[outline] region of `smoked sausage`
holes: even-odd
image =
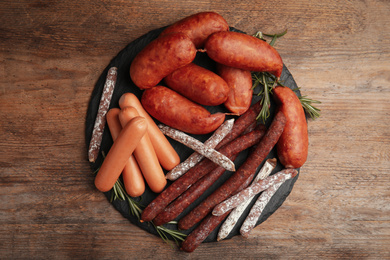
[[[225,114],[219,113],[212,114],[205,108],[191,101],[174,91],[164,86],[156,86],[156,87],[145,90],[142,95],[141,102],[146,111],[153,117],[163,123],[169,126],[190,134],[207,134],[217,129],[225,120]]]
[[[242,33],[230,31],[216,32],[209,36],[205,43],[205,47],[204,48],[210,58],[219,63],[232,67],[253,71],[269,72],[277,77],[280,77],[283,69],[283,62],[278,52],[270,45],[266,42],[253,36]]]
[[[172,33],[158,38],[149,43],[147,46],[138,53],[131,63],[130,70],[130,76],[134,84],[141,89],[147,89],[155,86],[165,77],[177,69],[193,61],[196,55],[197,50],[196,50],[195,46],[187,35],[180,33]]]
[[[282,112],[277,112],[269,128],[264,136],[254,150],[251,152],[246,160],[236,172],[223,184],[200,204],[191,211],[185,216],[179,220],[178,225],[179,229],[185,230],[190,228],[203,219],[216,205],[224,200],[237,190],[239,186],[243,183],[251,176],[255,174],[257,168],[262,162],[276,144],[282,132],[286,122],[286,118]]]
[[[227,100],[230,89],[227,82],[215,73],[207,69],[192,63],[191,63],[176,70],[166,77],[164,79],[167,86],[172,89],[191,100],[199,104],[207,106],[216,106],[222,104]]]
[[[286,126],[276,146],[279,160],[286,168],[299,168],[305,163],[308,153],[308,135],[307,124],[304,110],[297,95],[288,87],[277,86],[273,90],[273,95],[278,105],[278,109],[284,113],[286,117]]]
[[[248,110],[251,104],[253,92],[252,87],[252,76],[250,71],[231,67],[217,63],[217,74],[226,82],[229,87],[229,93],[227,99],[224,103],[224,106],[231,112],[237,115],[241,115]]]
[[[227,21],[220,15],[214,12],[200,12],[187,17],[180,20],[171,25],[165,29],[160,35],[161,36],[167,35],[167,34],[180,32],[186,34],[193,42],[197,48],[203,47],[204,43],[208,36],[215,32],[222,31],[228,31],[229,27]]]

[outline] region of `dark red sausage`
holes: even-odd
[[[287,119],[285,128],[277,144],[277,152],[280,162],[287,168],[300,168],[306,161],[308,153],[308,134],[307,123],[304,110],[297,95],[288,87],[277,86],[273,91],[274,96],[278,105],[278,109],[285,114]]]
[[[166,223],[174,219],[184,210],[204,193],[207,189],[211,187],[214,182],[218,180],[225,171],[225,169],[221,167],[218,167],[212,171],[199,180],[168,206],[159,214],[156,217],[153,221],[156,226],[161,225]],[[256,136],[256,139],[259,140],[264,134],[266,130],[264,125],[260,125],[257,129],[241,138],[236,139],[234,146],[238,146],[242,142],[244,137]],[[229,158],[234,161],[237,155],[235,154]]]
[[[229,93],[227,99],[224,103],[225,107],[231,112],[237,115],[241,115],[248,110],[251,104],[253,92],[252,87],[252,76],[250,71],[231,67],[221,64],[217,64],[217,74],[223,78],[229,87]]]
[[[224,214],[220,216],[215,216],[211,214],[207,215],[207,217],[201,222],[199,226],[192,231],[181,244],[181,250],[188,252],[193,252],[208,236],[212,232],[227,216],[231,211],[229,211]],[[244,189],[252,182],[253,176],[251,176],[237,189],[236,193],[237,193]]]
[[[130,67],[130,76],[135,85],[142,89],[150,88],[156,86],[163,78],[171,73],[175,70],[193,61],[196,55],[197,50],[196,50],[195,46],[187,35],[178,33],[176,34],[170,34],[156,39],[149,43],[145,48],[141,50],[133,60]]]
[[[229,134],[214,148],[218,149],[222,147],[230,142],[235,139],[245,131],[246,131],[248,127],[252,127],[253,123],[256,123],[256,118],[262,107],[259,101],[249,108],[246,112],[236,119],[233,127]]]
[[[163,123],[169,126],[190,134],[207,134],[217,129],[225,120],[225,114],[221,113],[210,114],[210,112],[203,107],[191,101],[172,90],[166,87],[160,86],[156,86],[156,87],[145,90],[142,95],[141,102],[146,111],[153,117]]]
[[[237,190],[240,185],[247,180],[250,176],[254,175],[257,168],[262,162],[276,144],[283,131],[286,122],[286,118],[282,112],[278,112],[275,116],[273,121],[270,126],[265,135],[257,146],[238,170],[222,185],[199,205],[191,211],[179,221],[178,225],[179,229],[185,230],[190,228],[204,218],[216,205],[224,200]]]
[[[199,163],[175,181],[169,186],[152,201],[143,211],[141,218],[144,221],[150,221],[154,219],[159,213],[163,211],[166,206],[179,196],[198,180],[213,170],[218,167],[215,163],[206,158]],[[259,142],[260,136],[259,134],[254,131],[238,138],[232,142],[219,149],[218,151],[228,157],[238,153],[250,147]]]
[[[220,76],[209,70],[193,63],[191,63],[176,70],[163,79],[167,86],[172,89],[191,100],[199,104],[209,106],[216,106],[222,104],[227,100],[230,89],[227,83]]]
[[[218,32],[211,35],[205,43],[205,49],[209,57],[217,62],[228,66],[251,71],[264,71],[272,73],[277,77],[280,77],[283,69],[283,62],[278,52],[270,45],[261,39],[242,33],[228,31],[226,32]]]
[[[160,35],[165,35],[171,33],[178,32],[186,34],[194,43],[197,48],[203,47],[204,43],[208,36],[215,32],[222,31],[228,31],[229,29],[228,23],[226,21],[222,16],[214,12],[199,12],[201,13],[194,14],[176,22],[165,29]]]

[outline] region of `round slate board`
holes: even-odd
[[[114,66],[118,68],[117,80],[111,103],[109,108],[119,107],[118,102],[121,95],[127,92],[131,92],[140,98],[142,92],[131,80],[129,74],[130,65],[135,56],[150,42],[156,38],[162,31],[166,27],[153,30],[135,40],[128,45],[114,57],[102,73],[97,82],[91,96],[87,112],[85,133],[86,137],[86,145],[89,146],[95,119],[97,114],[98,108],[106,77],[109,68]],[[292,190],[293,186],[299,175],[285,182],[279,189],[265,208],[256,225],[258,225],[262,223],[280,207]],[[132,223],[154,235],[158,235],[154,227],[151,223],[142,223],[134,216],[130,214],[129,207],[126,201],[114,200],[116,201],[110,201],[112,190],[105,193],[106,197],[114,207],[126,218]],[[178,220],[185,215],[231,176],[232,172],[227,172],[196,201],[192,205],[175,219]],[[280,81],[295,91],[298,96],[301,95],[294,80],[288,69],[284,66]],[[211,70],[215,72],[215,63],[208,57],[206,53],[199,52],[194,61],[195,63]],[[190,155],[193,151],[172,139],[168,138],[171,143],[179,155],[182,161]],[[106,126],[103,134],[103,138],[101,146],[101,152],[107,154],[113,142],[107,126]],[[141,198],[134,198],[146,207],[157,195],[147,188]],[[241,225],[249,211],[249,206],[227,239],[239,234],[239,230]],[[236,169],[243,163],[248,155],[248,151],[243,151],[235,161]],[[216,241],[219,228],[218,226],[206,239],[204,242],[212,242]],[[103,161],[101,153],[95,163],[91,163],[92,170],[96,171]],[[212,113],[219,111],[227,112],[223,106],[217,106],[213,107],[205,107]],[[267,120],[266,125],[270,125],[275,109],[275,105],[272,101],[271,106],[271,117]],[[194,136],[201,141],[205,141],[211,134]],[[276,152],[274,148],[267,158],[276,158]],[[275,173],[284,167],[279,163],[273,172]],[[176,225],[170,224],[164,225],[171,229],[177,230]],[[188,235],[195,227],[181,232]],[[259,100],[257,96],[254,96],[253,103]],[[231,27],[231,31],[243,32]],[[250,205],[254,204],[255,198]],[[168,181],[168,185],[172,182]],[[258,169],[263,165],[261,164]]]

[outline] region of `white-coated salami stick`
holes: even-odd
[[[166,135],[192,149],[210,160],[220,166],[229,171],[235,171],[235,167],[234,163],[229,158],[212,148],[207,147],[203,143],[196,139],[179,130],[170,127],[165,125],[159,125],[160,130]]]
[[[187,159],[178,165],[166,174],[166,178],[172,181],[176,180],[178,178],[188,171],[189,169],[193,167],[202,160],[204,156],[196,152],[192,153]],[[204,142],[204,145],[210,148],[215,148],[228,133],[232,130],[234,123],[234,119],[229,119],[222,124],[212,135],[209,139]]]
[[[240,229],[240,234],[246,238],[248,237],[251,231],[255,226],[257,222],[265,207],[276,192],[279,188],[284,182],[279,182],[263,192],[256,201],[243,223]]]
[[[238,220],[242,215],[246,208],[247,208],[254,197],[253,195],[252,197],[242,203],[234,209],[233,209],[229,215],[225,220],[221,226],[218,233],[217,240],[218,241],[225,239],[230,233],[234,227],[237,223]],[[264,179],[269,176],[276,166],[277,161],[274,157],[274,159],[270,159],[266,160],[266,161],[253,181],[252,184],[256,183],[261,180]]]
[[[116,82],[117,76],[117,67],[111,67],[108,71],[105,83],[101,97],[96,118],[95,121],[91,139],[88,152],[88,157],[90,162],[95,162],[98,156],[100,149],[103,134],[106,122],[106,114],[108,111],[111,101],[112,96]]]
[[[236,207],[251,197],[263,191],[280,182],[283,182],[296,176],[298,170],[292,169],[284,169],[275,174],[270,176],[263,180],[261,180],[255,183],[234,196],[222,202],[215,207],[212,212],[213,215],[218,216],[222,215],[232,209]]]

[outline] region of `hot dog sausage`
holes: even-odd
[[[126,191],[130,196],[135,197],[141,196],[145,190],[145,183],[141,171],[133,154],[129,158],[129,159],[124,168],[122,172],[123,183]],[[107,122],[111,135],[114,141],[115,141],[122,129],[121,122],[120,124],[119,118],[120,108],[112,108],[106,113]]]
[[[282,132],[286,122],[286,118],[282,112],[278,112],[275,116],[270,126],[265,135],[255,149],[251,152],[246,160],[236,172],[223,184],[200,204],[185,216],[179,220],[178,227],[183,230],[190,228],[206,216],[216,205],[224,200],[237,190],[240,185],[249,177],[255,174],[256,169],[266,157],[274,146],[275,146]]]
[[[165,176],[157,157],[152,144],[149,137],[148,133],[145,133],[144,137],[140,140],[137,146],[134,151],[134,156],[136,159],[143,175],[150,189],[154,192],[158,193],[162,191],[165,187],[167,183]],[[124,125],[133,118],[139,116],[139,115],[136,109],[132,107],[124,107],[119,114],[119,119],[122,125]]]
[[[277,77],[280,77],[283,69],[283,63],[281,58],[277,51],[272,46],[260,39],[243,33],[229,31],[225,32],[217,32],[209,36],[205,43],[205,49],[209,57],[217,62],[228,66],[251,71],[264,71],[272,73]]]
[[[117,138],[114,142],[110,149],[99,170],[97,174],[94,182],[97,189],[103,192],[109,191],[114,185],[120,175],[128,160],[130,156],[138,145],[140,141],[145,134],[147,130],[147,124],[146,120],[141,117],[136,117],[130,121],[125,125]]]
[[[189,37],[194,43],[197,48],[201,48],[208,36],[215,32],[220,31],[228,31],[229,29],[228,23],[226,21],[222,16],[214,12],[199,12],[201,13],[194,14],[176,22],[165,29],[160,35],[161,36],[171,33],[179,32],[188,35]]]
[[[299,168],[305,163],[308,153],[308,135],[307,124],[305,114],[299,99],[295,93],[290,88],[278,86],[273,89],[274,96],[278,105],[278,109],[286,115],[286,126],[277,144],[277,152],[280,162],[287,168]]]
[[[199,104],[209,106],[214,106],[219,105],[225,102],[228,96],[230,90],[228,84],[218,75],[211,71],[193,63],[191,63],[176,70],[163,79],[167,86],[172,89],[191,100]]]
[[[180,33],[172,33],[158,38],[149,43],[145,48],[141,50],[133,60],[130,67],[130,76],[135,85],[142,89],[150,88],[156,86],[163,78],[171,73],[175,70],[193,61],[196,55],[196,47],[187,35]]]
[[[217,64],[217,73],[226,82],[229,87],[229,93],[227,99],[224,103],[225,107],[231,112],[237,115],[241,115],[248,110],[251,104],[253,92],[252,87],[252,76],[250,71],[231,67],[221,64]]]
[[[225,114],[219,113],[212,114],[203,107],[191,101],[172,90],[166,87],[160,86],[156,86],[156,87],[145,90],[142,95],[141,102],[146,111],[154,118],[167,125],[190,134],[207,134],[217,129],[223,122],[225,118]]]
[[[162,167],[167,170],[171,170],[180,163],[180,157],[162,132],[160,131],[155,122],[150,116],[144,109],[141,104],[139,99],[135,95],[131,93],[125,93],[120,97],[119,102],[119,106],[122,108],[130,106],[136,109],[140,116],[144,117],[147,121],[148,125],[148,134],[159,161]]]

